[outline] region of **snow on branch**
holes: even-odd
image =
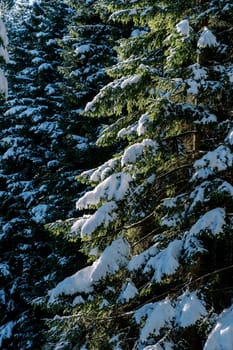
[[[194,181],[198,179],[202,179],[209,178],[207,177],[214,174],[217,172],[223,171],[232,166],[233,162],[233,156],[231,152],[230,148],[224,145],[220,145],[219,147],[212,151],[207,152],[201,159],[196,160],[194,164],[195,172],[190,181]]]
[[[130,253],[130,248],[128,242],[122,238],[120,238],[114,241],[113,241],[111,245],[107,247],[96,261],[92,265],[80,270],[73,275],[67,278],[62,281],[53,289],[49,291],[49,303],[54,303],[57,297],[61,296],[62,294],[67,295],[73,295],[77,293],[91,293],[93,290],[93,286],[99,283],[99,281],[105,278],[109,275],[116,273],[119,269],[127,265]]]
[[[187,233],[184,244],[184,249],[188,257],[192,256],[198,252],[203,253],[205,250],[202,245],[199,239],[200,234],[205,232],[214,236],[218,235],[218,234],[222,233],[225,225],[225,218],[226,214],[224,208],[216,208],[209,211],[199,218],[199,219],[191,228]]]
[[[116,91],[116,89],[120,89],[125,90],[123,89],[128,88],[132,85],[135,85],[141,81],[142,75],[136,74],[134,75],[125,77],[125,76],[115,80],[109,83],[101,89],[99,93],[95,96],[93,100],[87,103],[85,107],[84,112],[87,113],[95,111],[96,105],[101,103],[100,102],[107,96],[108,96],[109,100],[113,100],[114,90]]]
[[[84,196],[80,198],[76,204],[77,209],[84,209],[99,204],[101,200],[114,200],[118,201],[123,199],[129,190],[129,185],[132,180],[132,178],[130,175],[120,172],[110,176],[102,182],[92,191],[87,192]]]
[[[90,181],[95,182],[99,182],[104,180],[113,173],[117,166],[119,166],[120,162],[120,159],[118,158],[112,158],[98,167],[99,168],[95,169],[91,172],[90,173],[90,178],[89,176]],[[82,173],[81,176],[85,175],[85,173]]]
[[[171,327],[171,323],[175,317],[175,309],[169,299],[165,299],[165,300],[155,303],[154,302],[153,308],[147,313],[149,313],[148,317],[144,326],[141,330],[140,339],[142,343],[146,342],[150,335],[154,335],[158,336],[160,332],[161,329],[165,327],[170,325]],[[137,311],[135,315],[137,317]]]
[[[142,343],[145,343],[150,336],[159,336],[161,328],[180,327],[185,328],[191,325],[194,325],[197,321],[206,316],[207,316],[207,312],[204,301],[198,298],[198,291],[196,290],[191,292],[187,290],[180,296],[175,300],[171,300],[167,298],[158,302],[147,304],[143,306],[134,313],[134,317],[137,324],[140,324],[142,320],[146,318],[146,322],[141,330],[140,339]]]
[[[138,290],[133,282],[129,280],[123,286],[120,294],[117,300],[117,302],[118,302],[122,303],[127,302],[131,299],[133,299],[137,294],[138,296],[139,291]]]
[[[189,22],[188,20],[184,20],[180,21],[176,26],[176,29],[179,34],[183,36],[188,37],[190,33],[190,29]]]
[[[13,329],[14,325],[15,327],[15,322],[11,321],[5,324],[0,327],[0,347],[2,347],[3,342],[6,338],[7,339],[11,338]]]
[[[211,333],[209,335],[204,347],[204,350],[222,350],[220,349],[228,350],[232,350],[233,342],[233,304],[231,307],[223,311],[218,318],[215,326]]]
[[[211,30],[210,30],[206,27],[204,27],[204,29],[199,38],[197,45],[199,48],[214,47],[218,45],[217,42],[217,40],[215,36],[212,32]]]
[[[127,164],[132,164],[136,162],[136,161],[144,155],[147,150],[151,150],[152,151],[152,155],[155,155],[156,150],[158,149],[158,143],[150,139],[145,139],[140,143],[135,143],[127,148],[126,149],[122,157],[121,162],[122,167]]]
[[[207,313],[204,302],[198,298],[197,294],[197,290],[192,292],[186,291],[185,293],[178,298],[178,302],[176,310],[176,324],[179,326],[184,328],[194,324],[201,318],[204,316],[207,316]]]
[[[151,269],[155,271],[154,275],[152,279],[157,282],[161,281],[164,275],[171,275],[175,273],[179,266],[179,259],[183,245],[183,241],[179,240],[175,240],[171,242],[170,242],[168,246],[153,257],[150,258],[147,263],[143,271],[144,273],[148,273]]]
[[[103,225],[106,229],[107,228],[109,224],[117,218],[117,215],[115,211],[118,209],[117,205],[113,200],[102,205],[93,215],[85,216],[77,220],[73,225],[71,229],[71,236],[75,234],[76,235],[80,233],[81,237],[83,238],[90,235],[98,228]]]
[[[216,208],[209,211],[202,216],[200,218],[192,227],[190,231],[190,235],[198,235],[203,231],[208,231],[213,235],[217,235],[223,232],[223,228],[225,224],[225,218],[226,214],[224,208]]]

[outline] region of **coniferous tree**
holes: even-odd
[[[65,98],[65,107],[68,112],[63,121],[63,127],[69,131],[71,140],[78,142],[77,147],[81,149],[87,144],[90,148],[89,154],[84,152],[85,161],[83,167],[89,168],[96,165],[105,158],[108,151],[106,148],[104,153],[96,148],[95,141],[98,134],[103,124],[107,122],[105,116],[100,116],[99,120],[86,118],[83,113],[86,103],[91,100],[104,85],[110,81],[105,69],[116,61],[115,42],[123,32],[119,26],[107,21],[108,12],[106,7],[100,6],[99,1],[94,0],[88,1],[81,0],[76,2],[68,1],[72,9],[72,20],[68,27],[69,31],[60,42],[63,52],[62,54],[63,60],[60,70],[64,77],[63,87],[63,91]],[[76,168],[80,168],[77,158]],[[75,162],[73,156],[71,161]]]
[[[233,161],[232,148],[232,101],[231,96],[233,87],[232,36],[233,5],[228,1],[213,1],[208,2],[166,1],[162,5],[151,1],[115,1],[108,4],[112,12],[111,18],[124,23],[135,23],[135,28],[130,37],[121,41],[118,50],[119,63],[107,70],[112,79],[86,106],[86,113],[95,116],[107,115],[115,120],[112,125],[104,130],[98,140],[99,145],[112,144],[116,139],[120,140],[119,154],[97,168],[82,173],[82,180],[93,185],[94,189],[84,194],[77,202],[77,207],[84,216],[80,216],[71,228],[70,237],[82,236],[84,249],[89,252],[90,264],[58,284],[49,294],[49,305],[66,302],[67,310],[53,321],[54,342],[59,349],[132,349],[163,350],[180,349],[231,350],[233,329],[232,282],[232,190],[231,177]]]
[[[75,145],[70,145],[68,138],[70,134],[60,127],[65,113],[63,97],[60,90],[62,83],[62,77],[56,69],[61,62],[60,51],[57,40],[65,34],[70,9],[62,2],[44,2],[36,3],[29,7],[29,12],[27,16],[23,13],[17,24],[13,21],[11,33],[18,33],[12,40],[12,58],[9,73],[9,80],[11,87],[11,93],[9,97],[8,106],[4,120],[5,137],[4,141],[5,153],[3,157],[5,161],[5,167],[9,166],[12,171],[14,161],[16,169],[19,169],[19,176],[21,180],[28,180],[26,189],[23,184],[20,194],[20,188],[17,188],[17,194],[23,196],[27,205],[38,221],[43,220],[47,221],[59,217],[59,202],[63,201],[63,211],[60,215],[66,217],[68,210],[73,207],[69,199],[66,203],[66,197],[73,186],[77,189],[77,185],[73,180],[75,175],[72,171],[68,158],[71,153],[77,157]],[[28,8],[23,3],[23,9]],[[29,196],[23,195],[26,191]],[[16,153],[19,153],[18,159]]]
[[[9,19],[8,24],[11,41],[10,49],[11,53],[8,71],[9,85],[9,96],[5,113],[1,115],[0,154],[1,240],[1,307],[0,346],[4,349],[39,349],[43,340],[44,328],[41,311],[32,305],[32,301],[43,293],[53,281],[62,277],[62,268],[72,269],[72,259],[80,257],[77,244],[70,248],[68,243],[59,238],[52,238],[42,225],[59,217],[68,218],[73,211],[73,204],[67,199],[72,191],[80,187],[74,179],[76,174],[66,162],[71,147],[60,124],[63,117],[63,99],[60,89],[62,78],[57,69],[61,61],[59,46],[57,40],[65,34],[70,9],[61,1],[36,1],[30,6],[24,2],[18,3],[17,8]],[[77,153],[74,146],[73,155]],[[70,249],[70,256],[66,256]]]

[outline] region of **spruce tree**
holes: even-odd
[[[85,152],[81,159],[81,155],[76,161],[72,155],[72,160],[76,167],[80,169],[79,159],[82,163],[83,169],[95,166],[105,159],[110,149],[105,149],[104,152],[99,150],[96,146],[95,142],[97,136],[104,124],[109,122],[105,117],[105,115],[101,115],[99,119],[94,119],[86,118],[83,112],[87,102],[93,99],[101,88],[110,81],[105,69],[116,61],[116,53],[114,49],[115,43],[122,33],[122,29],[118,26],[107,20],[108,12],[107,8],[95,0],[87,1],[75,1],[67,1],[72,10],[72,17],[71,22],[68,27],[68,32],[60,42],[63,61],[60,70],[64,78],[62,90],[65,97],[65,107],[68,112],[63,120],[63,126],[70,134],[70,139],[78,142],[77,146],[80,150],[88,144],[89,152]]]
[[[95,187],[83,195],[76,204],[81,214],[70,230],[70,238],[81,237],[83,241],[83,248],[89,255],[89,265],[63,280],[49,292],[49,305],[58,305],[61,301],[64,312],[52,321],[55,349],[130,349],[161,350],[180,349],[231,350],[233,333],[232,278],[232,179],[232,91],[233,87],[232,36],[233,5],[227,0],[213,2],[166,1],[161,4],[153,1],[121,1],[107,2],[112,13],[111,18],[123,24],[134,23],[135,27],[130,37],[122,40],[118,48],[119,62],[107,70],[112,79],[86,106],[86,113],[93,116],[107,115],[114,122],[103,131],[98,140],[99,145],[109,145],[119,139],[119,152],[101,166],[83,173],[80,178]]]
[[[1,110],[0,131],[0,187],[1,209],[1,276],[1,303],[0,347],[4,349],[40,349],[43,339],[44,328],[43,313],[32,301],[41,295],[58,280],[62,278],[62,267],[72,270],[72,260],[82,257],[78,250],[78,244],[71,247],[64,239],[57,237],[52,238],[42,225],[53,219],[71,217],[74,208],[69,196],[73,190],[79,191],[80,186],[74,179],[76,175],[74,168],[71,169],[67,159],[72,147],[74,157],[78,153],[75,149],[75,145],[70,146],[65,133],[60,124],[63,117],[63,99],[60,89],[62,78],[57,69],[61,61],[58,39],[65,34],[70,9],[61,1],[36,1],[30,6],[24,2],[18,2],[17,7],[9,17],[8,23],[10,42],[10,60],[8,69],[9,95],[5,111]]]

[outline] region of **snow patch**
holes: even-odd
[[[225,224],[225,218],[226,214],[224,208],[216,208],[209,211],[202,216],[200,218],[192,227],[190,231],[190,235],[195,235],[193,236],[199,235],[202,231],[206,231],[210,232],[214,236],[219,234],[223,232],[223,228]]]
[[[90,44],[83,44],[85,45],[81,45],[76,48],[75,51],[76,54],[83,54],[88,52],[92,49],[91,48]]]
[[[148,336],[153,335],[158,336],[160,332],[161,328],[171,325],[172,320],[175,318],[175,310],[173,306],[172,305],[170,300],[167,299],[162,301],[155,303],[152,311],[148,317],[143,328],[141,330],[140,339],[142,343],[147,341],[146,340],[150,337]]]
[[[206,27],[204,27],[204,29],[199,38],[197,45],[200,48],[204,48],[208,47],[217,46],[217,41],[215,36],[212,32],[211,30],[210,30]]]
[[[223,193],[225,193],[232,197],[233,197],[233,187],[229,182],[225,181],[218,187],[217,191],[218,189],[218,192]]]
[[[204,68],[199,65],[201,64],[196,63],[188,67],[191,69],[193,77],[186,80],[185,80],[189,86],[189,87],[187,90],[187,94],[191,94],[195,95],[198,94],[199,88],[203,85],[205,84],[205,80],[207,77],[207,70]]]
[[[189,232],[186,233],[184,244],[184,249],[188,257],[194,256],[193,255],[198,252],[201,253],[206,252],[198,238],[202,232],[207,232],[213,235],[217,235],[223,232],[223,230],[225,223],[225,210],[222,208],[216,208],[211,210],[202,216],[200,218],[191,228]]]
[[[177,32],[183,36],[184,36],[188,37],[190,33],[190,29],[189,22],[188,20],[183,20],[179,22],[176,26],[176,28]]]
[[[115,273],[122,267],[127,265],[130,252],[129,243],[122,238],[120,238],[114,241],[113,241],[111,245],[106,248],[101,255],[92,265],[80,270],[73,275],[67,278],[62,281],[53,289],[49,291],[49,303],[54,303],[56,300],[56,298],[63,294],[68,295],[72,295],[78,293],[91,293],[93,290],[93,285],[98,284],[99,281],[107,276]]]
[[[80,296],[75,297],[72,303],[72,306],[75,307],[77,305],[84,304],[85,302],[85,300],[81,297],[83,296],[78,295]]]
[[[146,150],[151,150],[153,155],[155,155],[156,150],[158,149],[158,143],[150,139],[145,139],[140,143],[136,143],[132,145],[127,148],[126,149],[122,157],[121,161],[121,165],[122,167],[127,164],[132,164],[136,162],[143,154]]]
[[[226,138],[225,137],[225,142],[229,144],[231,147],[233,144],[233,129],[231,129],[228,134]]]
[[[5,277],[7,277],[11,275],[10,268],[9,270],[9,265],[6,263],[0,263],[0,274]]]
[[[200,124],[205,125],[211,123],[216,123],[217,121],[217,116],[212,113],[206,112],[206,110],[203,114],[203,117],[199,120],[195,120],[195,124]]]
[[[120,87],[123,89],[127,86],[134,84],[136,84],[140,81],[141,77],[141,75],[135,75],[128,78],[125,78],[121,84]]]
[[[0,289],[0,303],[4,305],[6,302],[6,295],[4,289]]]
[[[205,191],[207,190],[211,183],[209,181],[205,181],[202,183],[193,190],[190,195],[190,199],[192,200],[192,203],[189,210],[192,211],[198,203],[203,203],[207,201],[207,200],[205,197]]]
[[[218,148],[213,151],[210,151],[204,155],[201,159],[196,160],[194,164],[194,167],[196,171],[192,177],[191,181],[194,181],[198,179],[204,179],[211,175],[215,174],[217,172],[223,171],[232,166],[233,162],[233,157],[231,151],[228,147],[224,145],[220,145]]]
[[[158,249],[156,245],[159,245],[157,244],[154,245],[140,254],[134,256],[130,261],[128,265],[128,270],[132,272],[135,271],[139,270],[142,266],[146,264],[146,263],[150,258],[151,257],[155,256],[158,252]]]
[[[43,72],[48,70],[52,70],[53,69],[52,65],[47,63],[45,63],[41,64],[38,68],[38,72]]]
[[[96,229],[102,225],[106,228],[111,222],[115,220],[117,216],[114,212],[118,208],[115,202],[111,201],[101,206],[93,215],[79,219],[73,225],[71,229],[71,233],[74,232],[80,232],[82,238],[88,235],[91,235]]]
[[[119,297],[118,297],[117,301],[122,303],[126,302],[126,303],[131,299],[132,299],[138,294],[138,290],[135,285],[132,281],[128,281],[123,287]]]
[[[0,46],[0,56],[3,58],[6,63],[9,63],[9,57],[8,52],[5,47],[4,48],[1,44]]]
[[[5,25],[1,18],[0,19],[0,36],[4,46],[6,47],[8,44],[8,39]]]
[[[40,204],[34,207],[33,207],[31,211],[33,220],[38,223],[44,223],[48,212],[48,205],[46,204]]]
[[[137,132],[138,136],[144,135],[143,134],[147,131],[148,131],[149,126],[150,122],[149,115],[146,113],[144,114],[139,118],[137,128]]]
[[[140,36],[148,33],[149,32],[142,29],[134,29],[131,33],[131,37],[133,38],[138,37]]]
[[[4,95],[5,95],[6,99],[7,97],[8,87],[8,83],[6,78],[4,74],[4,72],[0,67],[0,93]]]
[[[171,242],[170,242],[168,246],[153,257],[150,258],[147,263],[143,271],[145,274],[153,269],[155,271],[154,275],[152,279],[156,281],[156,282],[160,282],[165,274],[166,275],[168,276],[173,274],[178,269],[179,265],[179,259],[183,245],[183,241],[181,240],[175,240]]]
[[[165,216],[161,218],[161,224],[162,226],[166,226],[170,228],[174,228],[181,222],[181,218],[179,214],[173,214],[172,216],[168,214],[165,215]]]
[[[2,342],[3,344],[4,339],[8,339],[11,338],[14,325],[15,325],[15,322],[11,321],[7,323],[0,327],[0,347],[2,347]]]
[[[105,180],[115,169],[119,164],[120,163],[120,159],[118,158],[114,158],[109,160],[93,171],[90,177],[90,181],[97,182]],[[84,174],[85,176],[85,173]]]
[[[214,328],[211,333],[210,333],[206,342],[204,346],[204,350],[232,350],[233,342],[233,306],[231,306],[231,307],[223,311],[220,315]]]
[[[197,291],[190,292],[188,291],[181,295],[178,299],[178,304],[176,310],[177,315],[176,316],[176,324],[184,328],[196,323],[199,320],[203,317],[207,315],[207,312],[203,301],[200,300],[197,296]]]
[[[92,191],[87,192],[84,196],[80,198],[76,204],[77,209],[84,209],[90,206],[96,205],[102,200],[111,200],[115,199],[116,201],[120,201],[125,197],[129,190],[129,185],[133,178],[129,175],[121,172],[119,172],[108,177],[102,182]]]

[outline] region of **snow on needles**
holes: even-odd
[[[150,313],[143,328],[141,330],[140,339],[142,343],[146,342],[149,336],[153,334],[157,336],[159,335],[161,329],[165,327],[170,324],[175,317],[175,310],[170,300],[169,299],[165,299],[165,300],[155,303],[154,302],[153,308]]]
[[[146,150],[151,150],[154,155],[156,151],[158,148],[158,143],[150,139],[145,139],[140,143],[136,143],[128,147],[125,151],[122,157],[121,163],[122,167],[127,164],[130,163],[134,163],[144,154]]]
[[[204,29],[199,38],[197,45],[200,48],[212,47],[217,46],[217,41],[215,35],[206,27],[204,27]]]
[[[114,201],[110,201],[110,202],[103,204],[94,214],[89,216],[85,216],[77,220],[73,225],[71,229],[71,235],[74,233],[79,234],[80,232],[81,237],[87,236],[92,234],[96,229],[102,225],[106,228],[113,221],[118,217],[114,211],[116,211],[118,207]]]
[[[152,280],[160,283],[163,277],[171,275],[175,273],[179,266],[179,260],[181,253],[183,245],[183,240],[174,240],[168,244],[168,246],[160,251],[158,249],[157,244],[151,247],[147,250],[140,254],[132,257],[128,265],[127,269],[133,273],[135,273],[143,268],[143,274],[147,274],[154,270],[154,274]]]
[[[129,85],[136,84],[140,81],[141,77],[140,75],[133,75],[135,76],[131,76],[127,78],[125,78],[121,84],[121,88],[123,89],[127,86]]]
[[[197,252],[204,252],[204,248],[202,247],[201,243],[198,239],[201,233],[205,232],[215,236],[223,232],[225,224],[225,218],[226,214],[224,208],[216,208],[209,211],[199,218],[199,220],[192,226],[190,230],[187,234],[184,244],[184,249],[186,252],[187,256],[191,256]]]
[[[176,26],[176,28],[177,32],[183,36],[184,36],[188,37],[190,32],[190,30],[189,21],[187,20],[183,20],[179,22]]]
[[[178,304],[176,310],[176,324],[184,328],[196,323],[202,316],[206,316],[207,312],[203,301],[200,300],[197,295],[197,291],[191,292],[187,291],[182,295],[178,298]]]
[[[62,281],[53,289],[49,291],[49,303],[54,303],[56,300],[56,298],[63,294],[68,295],[73,295],[77,293],[89,293],[93,291],[93,285],[98,284],[99,281],[107,276],[115,273],[122,267],[126,266],[128,262],[130,252],[130,248],[128,242],[122,238],[120,238],[114,241],[113,241],[111,245],[106,248],[101,255],[92,265],[80,270],[73,275],[68,277]]]
[[[92,191],[87,192],[84,196],[80,198],[76,204],[77,209],[84,209],[99,204],[101,200],[111,200],[115,199],[117,201],[122,200],[129,191],[129,185],[132,180],[132,178],[130,175],[120,172],[111,175],[102,182]]]
[[[192,177],[191,181],[193,181],[199,179],[204,179],[211,175],[215,174],[217,172],[226,170],[227,168],[232,166],[233,162],[233,156],[231,152],[230,148],[224,145],[220,145],[218,148],[212,151],[207,152],[202,158],[195,161],[194,166],[194,167],[196,171]]]
[[[148,129],[151,122],[150,123],[149,115],[146,113],[142,115],[141,116],[138,121],[137,126],[137,132],[138,136],[140,136],[144,134]]]
[[[231,307],[223,311],[220,315],[214,328],[210,334],[209,334],[208,338],[204,347],[204,350],[232,350],[233,342],[233,306],[231,306]]]
[[[153,257],[150,258],[147,263],[143,271],[145,273],[149,272],[150,270],[154,270],[155,272],[153,278],[154,281],[159,282],[161,281],[164,275],[172,275],[178,269],[179,265],[179,259],[181,252],[183,244],[184,243],[180,240],[175,240],[171,242],[170,242],[168,246]]]
[[[8,339],[11,338],[14,325],[15,325],[15,322],[11,321],[5,324],[0,327],[0,347],[2,347],[2,342],[3,344],[4,339]]]
[[[207,311],[205,307],[205,303],[199,299],[197,295],[198,291],[192,291],[186,290],[182,295],[178,297],[178,299],[173,301],[167,298],[163,300],[158,302],[145,305],[134,313],[135,321],[139,324],[146,316],[146,321],[141,331],[140,339],[142,343],[146,342],[150,336],[158,336],[162,328],[171,327],[175,326],[184,328],[194,324],[199,320],[207,315]]]
[[[118,297],[117,301],[120,302],[127,302],[131,299],[133,298],[139,293],[138,290],[135,285],[132,281],[129,281],[123,285],[122,290],[119,297]]]
[[[198,235],[203,231],[209,231],[212,235],[216,235],[221,233],[225,224],[225,217],[226,213],[224,208],[216,208],[209,211],[202,216],[200,218],[191,228],[190,233],[190,235]]]

